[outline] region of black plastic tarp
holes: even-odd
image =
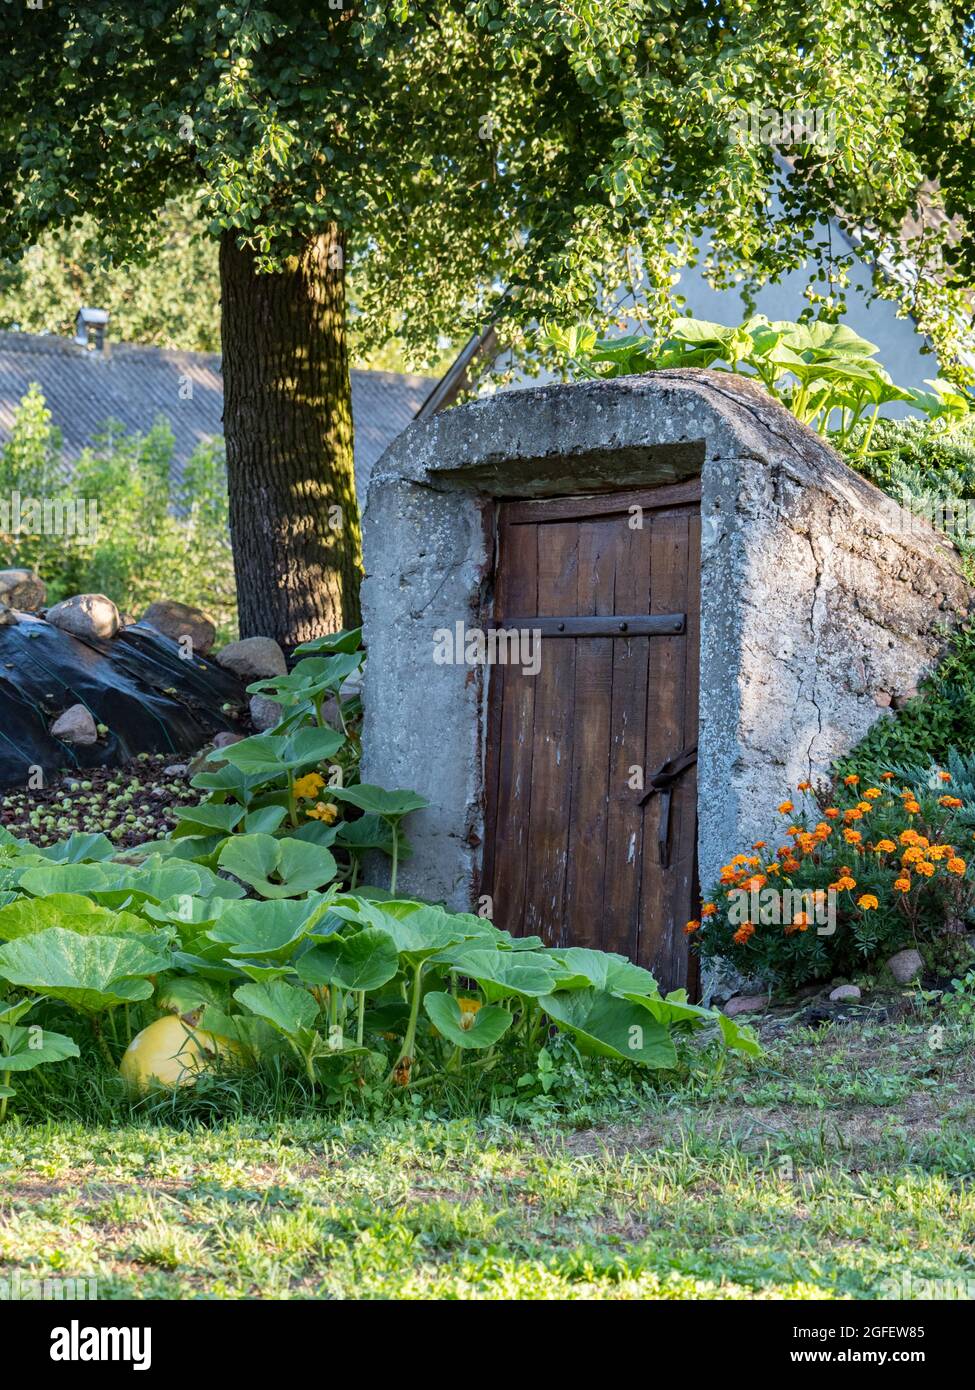
[[[178,644],[140,623],[124,628],[113,640],[80,639],[30,614],[17,613],[18,622],[0,628],[0,786],[25,786],[32,767],[42,767],[47,775],[61,769],[114,765],[141,753],[181,753],[197,749],[219,731],[237,728],[221,707],[226,703],[242,707],[247,698],[239,681],[221,667],[200,657],[183,658]],[[68,744],[51,736],[49,726],[65,709],[81,703],[108,732],[90,746]]]

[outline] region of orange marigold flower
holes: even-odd
[[[866,814],[872,810],[872,804],[868,801],[862,801],[858,803],[858,808],[862,814]]]
[[[695,919],[687,922],[684,928],[684,933],[689,935],[701,928],[700,920]]]
[[[845,785],[850,786],[857,786],[860,780],[858,775],[852,774],[844,777],[843,780]]]
[[[792,921],[792,925],[800,930],[806,930],[810,924],[809,915],[804,912],[800,912],[793,917]]]
[[[755,927],[751,922],[744,922],[733,935],[733,941],[739,944],[745,944],[754,933]]]
[[[797,784],[797,790],[804,792],[811,790],[811,782],[803,780]]]
[[[886,771],[880,775],[881,779],[888,782],[894,779],[894,772]]]
[[[907,875],[902,875],[894,881],[893,887],[897,890],[903,893],[910,891],[911,887],[911,880]]]
[[[704,918],[714,915],[717,911],[717,906],[714,902],[703,903],[701,916]]]
[[[950,872],[957,875],[963,875],[966,870],[966,861],[959,857],[953,857],[948,860],[946,868]]]
[[[778,807],[779,814],[788,815],[794,810],[794,802],[787,800],[781,803]]]
[[[953,809],[963,806],[963,801],[958,797],[951,795],[945,795],[939,798],[938,804],[943,807]]]
[[[857,905],[864,911],[873,910],[879,908],[879,902],[876,896],[869,894],[863,894],[857,901]]]
[[[912,829],[907,829],[899,835],[900,844],[913,845],[917,843],[919,837],[917,832]]]
[[[913,863],[922,861],[925,857],[923,848],[916,846],[911,846],[905,850],[902,856],[902,864],[907,865]]]
[[[753,850],[758,850],[762,849],[766,847],[766,843],[763,839],[755,842],[752,846]]]
[[[904,806],[905,810],[910,814],[915,814],[921,811],[920,804],[915,800],[906,800]]]
[[[840,814],[839,808],[829,807],[824,809],[824,816],[830,819],[836,819]]]
[[[895,843],[891,840],[885,838],[878,841],[874,847],[877,852],[890,853],[896,849]]]
[[[834,882],[828,886],[833,891],[850,891],[856,887],[856,880],[849,875],[843,874]]]
[[[881,789],[873,787],[865,789],[863,793],[863,797],[870,801],[880,798],[883,794]]]
[[[743,886],[749,891],[757,891],[765,886],[767,879],[764,874],[756,874],[749,877],[745,882]]]
[[[862,836],[860,832],[849,829],[845,829],[843,832],[844,839],[850,844],[859,844],[862,840]]]
[[[940,770],[939,769],[938,776],[940,780],[947,783],[952,781],[952,775],[946,771]]]
[[[863,811],[858,807],[847,809],[844,813],[844,822],[849,824],[863,817]]]
[[[935,864],[922,860],[915,863],[915,871],[925,877],[931,877],[935,872]]]
[[[789,873],[793,873],[799,870],[800,866],[799,861],[793,858],[789,858],[782,861],[782,867],[785,872]]]

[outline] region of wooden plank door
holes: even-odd
[[[675,781],[669,803],[659,794],[640,805],[651,776],[663,763],[696,744],[698,720],[700,498],[698,482],[676,486],[576,499],[502,503],[499,508],[493,625],[542,631],[537,675],[517,664],[493,665],[490,673],[486,778],[486,829],[481,892],[491,897],[495,923],[519,934],[540,934],[549,945],[577,945],[621,952],[652,970],[663,988],[695,987],[683,928],[696,898],[696,778],[693,764]]]

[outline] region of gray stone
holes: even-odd
[[[40,577],[34,570],[21,568],[0,569],[0,602],[12,608],[34,613],[42,608],[46,600],[46,588]]]
[[[861,992],[860,988],[852,984],[844,984],[833,989],[829,995],[829,1001],[834,1002],[855,1001],[861,999]]]
[[[143,614],[141,621],[174,641],[189,637],[192,645],[193,654],[206,657],[212,648],[216,635],[216,628],[211,619],[201,609],[172,600],[162,600],[151,603]]]
[[[185,776],[188,771],[188,764],[184,763],[175,763],[168,766],[163,769],[163,776],[178,777]]]
[[[912,947],[899,951],[887,961],[887,966],[897,983],[902,985],[910,983],[919,976],[923,969],[923,959],[918,951]]]
[[[227,747],[242,740],[244,736],[232,731],[222,731],[216,734],[212,742],[213,747],[217,749]]]
[[[45,614],[47,621],[79,638],[91,638],[104,639],[114,637],[119,630],[120,622],[118,608],[110,599],[100,594],[83,594],[68,598],[48,609]]]
[[[51,726],[50,732],[52,736],[64,742],[79,745],[90,745],[97,742],[97,727],[94,719],[86,707],[79,703],[68,708]]]
[[[281,705],[261,695],[255,695],[250,698],[249,706],[250,716],[255,729],[259,732],[265,732],[272,728],[281,720],[283,713]]]
[[[495,555],[490,507],[494,498],[583,495],[612,488],[651,487],[700,477],[702,492],[700,718],[698,768],[700,881],[706,890],[730,856],[775,833],[777,804],[799,780],[827,777],[831,764],[890,712],[875,703],[872,692],[908,689],[933,667],[959,611],[970,606],[970,596],[952,544],[851,470],[831,448],[755,384],[729,374],[683,370],[501,393],[410,425],[373,469],[364,509],[362,604],[368,653],[364,679],[363,782],[416,788],[432,802],[406,826],[414,852],[401,869],[401,890],[468,911],[490,886],[478,884],[484,829],[485,668],[433,664],[433,633],[461,622],[480,628]]]
[[[277,642],[268,637],[250,637],[228,644],[216,654],[216,662],[245,682],[286,674],[287,665],[284,653]]]
[[[757,995],[736,995],[724,1004],[722,1011],[727,1017],[734,1017],[740,1014],[764,1011],[768,1007],[769,999],[767,994],[759,994]]]

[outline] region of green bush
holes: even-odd
[[[78,592],[104,592],[123,610],[137,617],[151,601],[169,597],[204,609],[214,618],[221,641],[236,636],[236,607],[222,442],[203,442],[187,462],[179,482],[172,477],[173,436],[166,421],[159,421],[144,435],[131,435],[110,421],[69,471],[62,458],[61,439],[38,387],[32,386],[17,410],[10,438],[0,449],[0,497],[96,501],[98,524],[95,535],[32,534],[26,530],[0,535],[0,563],[35,568],[47,584],[49,604]]]

